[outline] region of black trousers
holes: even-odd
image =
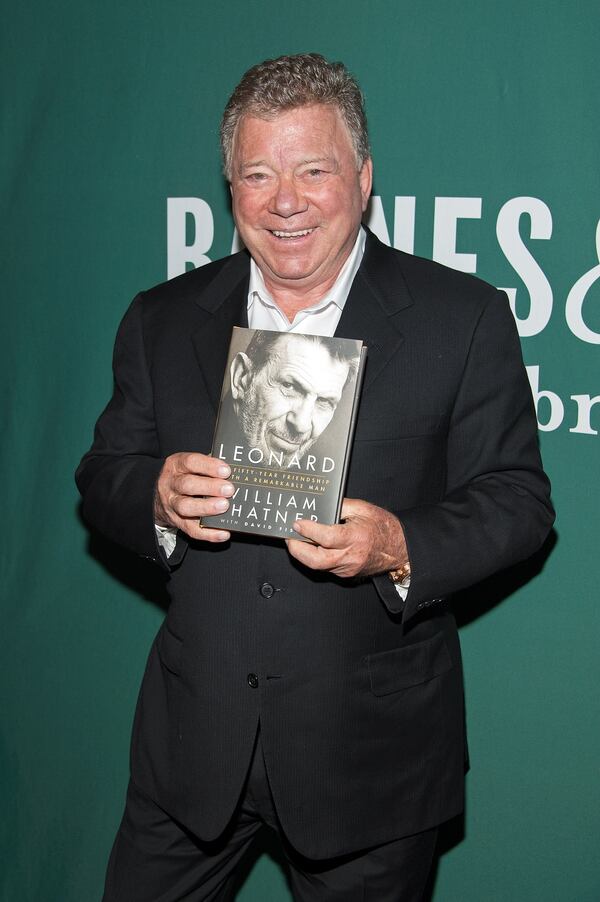
[[[421,902],[433,858],[438,828],[335,859],[314,861],[303,858],[286,841],[281,831],[270,790],[259,735],[244,792],[231,825],[220,839],[211,843],[203,843],[170,817],[131,782],[128,790],[125,812],[110,856],[103,902],[225,902],[234,898],[237,885],[237,867],[260,829],[269,828],[278,832],[289,868],[287,875],[293,898],[301,902]]]

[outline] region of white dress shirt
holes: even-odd
[[[355,276],[361,263],[364,252],[366,235],[364,230],[361,226],[351,253],[345,262],[334,284],[322,299],[311,306],[298,312],[291,323],[272,297],[265,285],[264,279],[258,265],[251,258],[248,303],[248,328],[333,337]]]

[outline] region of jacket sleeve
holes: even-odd
[[[541,546],[554,521],[549,482],[543,471],[539,452],[535,412],[515,324],[504,292],[495,292],[490,303],[484,307],[473,332],[468,354],[450,418],[446,450],[446,490],[440,502],[395,511],[404,527],[412,572],[410,588],[405,603],[400,599],[387,575],[377,576],[374,581],[382,599],[391,611],[402,611],[405,620],[442,598],[530,556]]]
[[[83,499],[82,513],[86,521],[112,540],[168,569],[181,561],[187,545],[180,537],[168,561],[157,540],[153,516],[153,503],[155,486],[165,459],[160,454],[154,418],[152,386],[144,342],[141,308],[142,296],[137,295],[118,329],[113,359],[114,387],[112,398],[96,423],[92,447],[79,464],[75,478]]]

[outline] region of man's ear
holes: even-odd
[[[367,158],[364,162],[359,172],[359,179],[362,201],[362,209],[364,213],[368,204],[372,189],[373,171],[373,166],[371,158]]]
[[[250,359],[245,353],[239,352],[234,358],[230,368],[231,388],[232,397],[234,401],[241,401],[250,384],[252,368]]]

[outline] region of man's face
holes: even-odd
[[[324,345],[308,342],[300,336],[287,336],[285,341],[276,344],[266,364],[257,371],[247,370],[245,376],[232,388],[240,421],[250,447],[260,449],[268,460],[269,453],[284,454],[285,459],[294,454],[302,456],[316,440],[329,423],[340,400],[349,370],[348,363],[333,359]]]
[[[320,104],[298,108],[279,114],[268,120],[247,116],[239,124],[233,149],[231,189],[235,222],[242,239],[261,271],[267,285],[277,299],[278,291],[311,292],[311,300],[326,293],[335,280],[352,249],[370,193],[372,169],[370,159],[358,170],[349,132],[336,108]]]

